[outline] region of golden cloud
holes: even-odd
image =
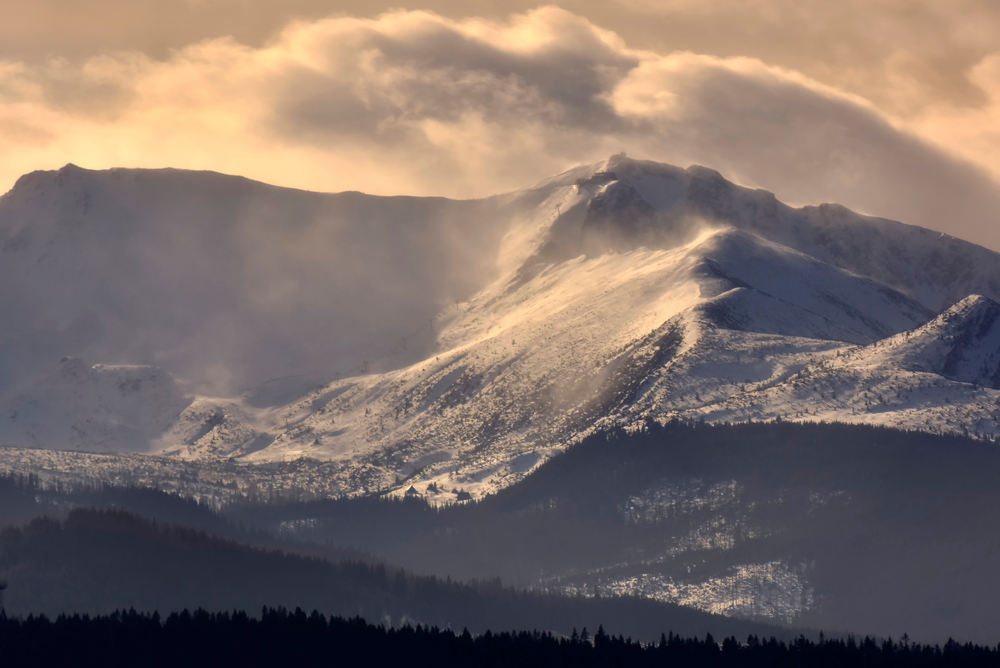
[[[137,53],[107,54],[79,63],[56,59],[39,64],[0,63],[0,182],[11,183],[23,172],[73,162],[90,168],[171,166],[236,173],[272,183],[316,190],[359,190],[381,194],[424,194],[471,197],[517,188],[576,163],[594,160],[618,150],[670,162],[708,164],[743,182],[769,188],[785,199],[799,202],[838,201],[855,208],[943,230],[1000,249],[1000,234],[992,223],[1000,202],[996,183],[984,170],[958,160],[958,155],[1000,173],[996,156],[996,59],[986,58],[968,72],[967,84],[993,102],[978,109],[927,108],[907,118],[889,116],[862,97],[789,68],[770,66],[757,58],[704,56],[688,52],[659,53],[629,47],[620,37],[569,11],[547,6],[502,20],[455,20],[427,12],[391,12],[372,19],[341,17],[291,23],[268,44],[253,48],[229,38],[204,41],[176,51],[163,61]],[[770,3],[774,11],[791,12],[789,3]]]

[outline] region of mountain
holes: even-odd
[[[128,170],[88,171],[69,164],[58,171],[25,174],[0,201],[0,308],[4,315],[0,336],[0,392],[68,355],[100,364],[157,364],[194,389],[231,394],[273,378],[296,373],[326,377],[347,360],[379,355],[382,349],[370,345],[432,318],[443,306],[474,293],[488,282],[501,228],[493,223],[496,201],[456,202],[438,198],[372,197],[359,193],[323,194],[272,187],[235,176],[178,170]]]
[[[799,251],[826,263],[869,278],[912,297],[937,313],[970,294],[982,294],[995,299],[1000,296],[1000,257],[992,251],[938,232],[879,218],[859,215],[835,203],[795,208],[783,204],[767,191],[743,188],[729,182],[714,170],[696,166],[684,170],[666,165],[614,156],[602,168],[616,175],[615,188],[630,186],[652,205],[658,227],[677,225],[677,221],[700,220],[729,225]]]
[[[813,361],[780,382],[753,384],[739,401],[700,408],[701,418],[711,421],[749,409],[772,416],[857,422],[918,430],[994,436],[1000,419],[1000,394],[997,386],[1000,345],[997,323],[1000,305],[985,297],[973,294],[922,326],[866,345],[840,349],[832,356]]]
[[[954,316],[970,294],[1000,301],[1000,254],[936,232],[851,212],[835,205],[792,208],[765,191],[742,188],[704,167],[680,168],[618,155],[597,164],[575,168],[528,189],[477,201],[316,194],[277,188],[217,174],[161,170],[91,172],[74,167],[26,175],[0,202],[0,305],[9,316],[0,327],[1,403],[6,419],[0,437],[6,445],[149,454],[228,466],[245,485],[265,470],[320,493],[417,492],[441,503],[502,489],[589,434],[657,421],[833,420],[988,435],[997,433],[996,345],[984,329],[989,314]],[[103,384],[95,379],[136,365],[158,382]],[[175,472],[180,465],[152,457],[147,465]],[[79,372],[73,379],[60,369],[67,354]],[[76,458],[99,468],[111,460]]]
[[[933,373],[951,379],[1000,390],[1000,304],[980,295],[972,295],[951,307],[939,316],[917,330],[889,338],[875,348],[882,354],[889,352],[898,366],[909,371]]]

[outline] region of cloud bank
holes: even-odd
[[[11,184],[20,173],[72,162],[94,168],[124,166],[201,168],[240,174],[268,182],[316,190],[476,197],[521,187],[573,165],[624,150],[635,156],[682,164],[704,163],[743,183],[767,188],[788,202],[836,201],[859,210],[933,228],[1000,250],[1000,187],[986,169],[961,161],[960,155],[989,164],[990,144],[968,149],[970,138],[989,137],[990,120],[1000,107],[995,55],[980,60],[968,79],[983,101],[977,106],[907,121],[890,118],[869,102],[796,72],[746,57],[719,58],[685,51],[664,53],[632,48],[622,38],[569,11],[548,6],[501,20],[446,18],[432,13],[395,11],[370,19],[342,17],[292,23],[267,44],[253,48],[228,37],[206,41],[175,51],[163,61],[137,53],[108,53],[80,63],[56,59],[38,63],[7,61],[0,65],[0,183]],[[926,136],[954,138],[953,152],[927,142]]]

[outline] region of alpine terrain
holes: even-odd
[[[992,642],[1000,584],[993,571],[1000,450],[1000,254],[941,233],[855,213],[833,204],[795,208],[702,167],[683,168],[619,156],[575,168],[525,190],[473,201],[292,191],[221,174],[171,170],[89,171],[73,166],[25,175],[0,201],[0,467],[9,522],[88,505],[168,523],[189,516],[227,536],[311,554],[368,554],[419,574],[467,579],[499,577],[542,596],[570,594],[628,610],[634,595],[723,615],[842,631],[859,630],[942,641],[954,633]],[[107,521],[139,555],[162,539],[152,527],[78,515],[0,534],[0,575],[23,583],[12,601],[22,608],[106,612],[110,599],[37,583],[99,580],[110,548]],[[407,616],[421,611],[401,574],[386,593],[362,597],[373,615]],[[42,529],[97,551],[67,545],[65,564],[26,558],[26,536],[44,543]],[[139,607],[167,600],[142,570],[130,586]],[[196,587],[170,605],[202,600]]]
[[[84,170],[74,166],[26,175],[0,201],[0,439],[7,468],[44,466],[52,475],[159,469],[161,478],[181,477],[193,461],[203,470],[226,471],[244,484],[262,475],[323,494],[420,493],[433,503],[452,502],[460,491],[475,497],[510,485],[587,435],[656,422],[836,421],[995,437],[1000,425],[1000,254],[938,232],[857,214],[835,204],[792,208],[768,192],[740,187],[705,167],[682,168],[620,156],[570,170],[528,189],[477,201],[319,194],[271,187],[237,177],[173,170]],[[48,455],[38,449],[80,451]]]

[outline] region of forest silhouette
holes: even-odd
[[[480,635],[423,625],[394,627],[369,624],[362,618],[328,618],[317,612],[264,608],[258,619],[243,612],[210,613],[203,610],[170,614],[164,621],[157,613],[143,615],[132,610],[94,617],[61,615],[54,620],[39,615],[15,620],[0,614],[0,654],[12,665],[57,665],[146,666],[285,665],[308,666],[330,665],[398,668],[402,666],[445,668],[533,666],[555,668],[693,666],[709,668],[803,667],[820,668],[846,666],[906,668],[994,667],[1000,660],[1000,648],[958,643],[952,640],[939,647],[902,641],[850,638],[809,640],[801,636],[788,642],[751,635],[741,642],[731,635],[718,643],[709,633],[703,638],[663,634],[658,642],[644,643],[619,635],[608,635],[601,626],[594,635],[574,629],[568,637],[535,631],[487,631]]]

